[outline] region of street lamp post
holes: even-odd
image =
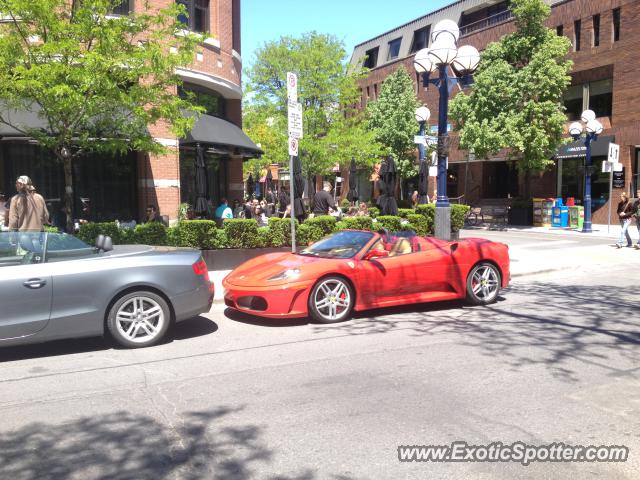
[[[582,233],[592,233],[592,209],[591,186],[591,176],[593,172],[593,168],[591,154],[591,145],[603,131],[603,126],[596,118],[596,114],[591,110],[586,110],[581,114],[581,119],[585,126],[583,129],[583,123],[577,122],[572,123],[569,128],[569,132],[575,140],[580,139],[584,130],[586,130],[583,140],[586,147],[585,174],[585,186],[584,205],[585,215]]]
[[[447,181],[448,131],[447,120],[449,96],[453,87],[461,81],[466,84],[472,73],[476,70],[480,60],[480,55],[476,47],[468,46],[457,47],[457,42],[459,38],[459,28],[453,20],[442,20],[436,24],[431,34],[431,47],[423,49],[417,52],[414,58],[414,67],[417,73],[422,76],[423,86],[426,87],[430,84],[437,86],[439,91],[438,153],[437,194],[435,224],[435,234],[437,238],[447,240],[451,239],[450,206],[447,194]],[[450,65],[455,75],[450,76],[447,71]],[[430,75],[438,71],[438,78],[430,79]]]

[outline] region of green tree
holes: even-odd
[[[247,116],[248,130],[255,140],[263,144],[264,156],[281,163],[288,161],[287,139],[287,99],[286,72],[295,72],[298,77],[298,97],[303,109],[303,125],[304,135],[299,147],[303,171],[306,175],[327,174],[336,163],[346,164],[351,158],[344,147],[358,145],[360,149],[356,161],[362,165],[371,163],[370,159],[377,149],[377,144],[364,141],[371,137],[359,137],[363,132],[361,125],[363,117],[357,114],[355,107],[360,97],[357,81],[364,75],[363,70],[350,68],[346,61],[346,54],[343,43],[330,35],[311,32],[296,38],[285,36],[276,41],[267,42],[257,51],[254,63],[247,71]],[[282,145],[267,151],[268,142],[262,142],[270,136]]]
[[[479,68],[475,76],[475,83],[470,94],[459,93],[450,104],[450,115],[460,133],[460,147],[473,151],[477,157],[485,158],[507,148],[512,158],[517,159],[519,170],[525,174],[525,198],[529,197],[529,172],[543,170],[552,163],[551,157],[563,141],[563,131],[566,120],[562,99],[563,94],[569,84],[572,62],[565,58],[570,46],[568,38],[557,36],[554,31],[545,27],[544,23],[550,13],[550,7],[541,0],[512,0],[511,8],[515,16],[516,31],[497,42],[489,44],[482,54]]]
[[[183,114],[183,109],[198,111],[190,102],[175,95],[175,87],[181,83],[175,72],[177,67],[191,64],[200,36],[184,33],[182,24],[177,21],[178,14],[185,12],[184,7],[176,5],[159,10],[146,4],[145,13],[135,13],[120,17],[108,15],[122,0],[0,0],[0,13],[10,20],[0,26],[0,97],[3,103],[0,113],[0,121],[36,141],[51,152],[64,165],[67,224],[71,228],[73,199],[72,164],[79,156],[93,153],[124,153],[130,150],[154,153],[164,153],[164,147],[153,140],[146,127],[161,120],[168,122],[176,136],[183,136],[192,126],[194,118]],[[29,110],[37,112],[44,124],[43,130],[12,121],[11,110]]]
[[[373,131],[375,139],[386,148],[386,153],[391,154],[396,162],[400,178],[407,178],[417,175],[417,167],[415,163],[415,149],[414,138],[418,130],[418,125],[415,119],[415,110],[420,105],[416,97],[414,83],[405,68],[402,66],[386,78],[381,89],[378,99],[368,105],[367,109],[369,128]]]

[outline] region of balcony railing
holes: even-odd
[[[505,22],[513,18],[513,13],[509,10],[507,10],[493,15],[482,20],[460,27],[460,36],[465,36],[470,34],[476,31],[484,29],[497,24]]]

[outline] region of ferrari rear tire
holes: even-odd
[[[473,267],[468,276],[466,289],[467,291],[466,298],[469,303],[476,305],[486,305],[495,302],[500,291],[501,281],[501,275],[499,270],[494,264],[487,262],[481,262]]]
[[[355,297],[352,287],[344,278],[337,276],[329,276],[321,279],[315,284],[310,293],[308,306],[311,317],[317,322],[326,324],[339,322],[348,319],[354,306]]]
[[[107,319],[107,327],[114,340],[121,345],[128,348],[137,348],[146,347],[156,344],[163,338],[169,327],[171,318],[171,313],[166,301],[160,296],[150,291],[135,291],[122,296],[115,301],[109,311]]]

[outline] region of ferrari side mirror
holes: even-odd
[[[375,258],[383,257],[387,257],[389,256],[389,252],[385,250],[369,250],[365,255],[363,259],[366,260],[371,260]]]
[[[450,244],[450,246],[451,252],[455,252],[457,249],[459,245],[456,241],[455,243]]]

